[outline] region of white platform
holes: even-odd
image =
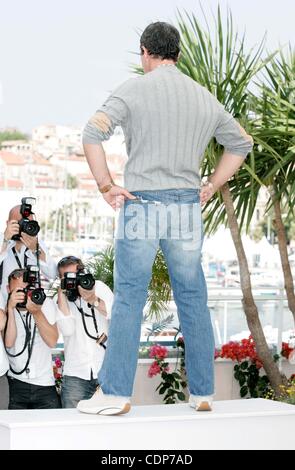
[[[0,449],[101,449],[106,450],[117,449],[121,450],[184,449],[295,449],[295,406],[261,399],[251,399],[214,402],[214,412],[196,412],[186,404],[174,405],[134,406],[129,414],[115,417],[94,416],[82,414],[74,410],[40,410],[0,411]]]

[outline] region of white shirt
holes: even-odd
[[[91,315],[91,310],[83,299],[78,298],[75,303],[67,301],[70,311],[70,315],[64,315],[57,306],[57,325],[64,339],[64,347],[65,359],[63,373],[65,375],[78,377],[85,380],[90,380],[92,371],[94,379],[101,367],[104,358],[105,350],[101,345],[97,344],[95,340],[87,336],[82,321],[82,316],[77,307],[76,304],[80,307],[80,301],[84,312]],[[95,337],[103,333],[108,334],[108,325],[111,314],[113,299],[113,294],[110,288],[101,281],[96,281],[95,286],[96,295],[104,301],[106,306],[107,317],[102,314],[96,309],[94,309],[95,318],[97,323],[98,333],[96,333],[95,327],[92,317],[85,316],[85,321],[88,332]]]
[[[15,247],[16,241],[10,240],[5,251],[0,254],[0,265],[3,261],[3,275],[1,288],[1,292],[3,296],[5,301],[7,300],[7,289],[8,277],[10,273],[14,270],[19,268],[19,266],[12,250],[13,247]],[[40,270],[47,278],[51,279],[55,279],[57,275],[57,269],[56,264],[53,259],[49,255],[48,250],[42,241],[39,241],[40,248],[45,252],[46,258],[46,263],[40,259]],[[30,250],[26,250],[26,246],[22,244],[20,252],[16,251],[21,264],[23,268],[24,266],[25,255],[27,258],[27,265],[37,265],[36,255]],[[3,235],[0,242],[0,246],[2,246]]]
[[[50,386],[55,384],[52,362],[51,349],[42,338],[37,327],[36,332],[31,359],[29,365],[28,364],[29,374],[25,371],[20,375],[15,375],[9,370],[8,375],[24,382],[41,386]],[[15,309],[14,309],[17,331],[16,341],[13,347],[8,349],[8,352],[15,355],[20,352],[23,348],[25,340],[25,329],[20,315],[25,319],[26,315],[26,311],[20,311],[20,313]],[[42,307],[42,311],[48,322],[53,326],[56,322],[56,310],[55,305],[52,299],[47,298]],[[21,371],[25,366],[28,356],[28,350],[26,349],[23,354],[17,357],[8,357],[10,365],[15,371]],[[35,324],[33,315],[31,315],[31,330],[33,335],[33,329]]]
[[[9,367],[9,363],[8,360],[4,346],[1,331],[0,334],[0,377],[4,375],[7,371]],[[5,310],[5,302],[0,292],[0,310],[6,311]]]

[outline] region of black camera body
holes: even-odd
[[[44,289],[40,287],[35,287],[40,285],[40,275],[39,266],[27,266],[26,270],[23,275],[23,281],[28,283],[28,286],[24,289],[19,289],[19,291],[25,293],[25,298],[24,302],[17,304],[17,308],[25,308],[29,297],[32,301],[32,302],[38,305],[43,305],[46,299],[46,295]]]
[[[44,289],[42,288],[31,288],[27,287],[27,288],[18,290],[25,293],[25,298],[24,302],[16,304],[18,308],[26,308],[26,306],[28,298],[31,298],[32,302],[36,304],[37,305],[43,305],[46,299],[46,295]]]
[[[65,293],[69,301],[75,302],[80,295],[78,289],[78,285],[84,289],[88,290],[92,290],[95,284],[95,280],[91,273],[85,273],[81,271],[76,272],[78,273],[73,272],[69,272],[65,273],[63,279],[61,279],[61,288]]]
[[[14,235],[11,239],[16,241],[21,239],[21,231],[33,237],[37,235],[40,231],[40,227],[37,221],[29,219],[29,216],[33,214],[32,209],[32,205],[36,202],[35,198],[26,197],[22,198],[20,212],[23,218],[18,222],[19,226],[19,234]]]

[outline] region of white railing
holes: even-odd
[[[249,330],[247,323],[245,314],[242,303],[242,292],[240,288],[235,287],[233,288],[215,287],[208,286],[208,305],[210,312],[218,347],[223,344],[227,343],[231,337],[241,333],[245,330]],[[268,342],[276,346],[279,352],[281,349],[284,331],[288,333],[294,329],[294,323],[292,315],[287,306],[287,300],[283,285],[276,288],[272,287],[253,287],[252,290],[254,301],[257,307],[262,326],[266,328]],[[168,311],[163,313],[163,318],[172,313],[176,316],[176,306],[172,296]],[[235,308],[237,316],[235,320],[237,324],[235,332],[231,327],[234,314],[232,310],[234,302],[241,304]],[[150,336],[149,341],[155,341],[160,340],[167,341],[171,341],[172,336],[172,332],[169,337],[161,335],[160,337],[154,336]],[[169,331],[179,325],[177,320],[167,327]],[[265,303],[270,302],[269,309],[265,305],[259,306],[261,302]],[[267,326],[270,328],[267,332]]]
[[[208,302],[209,310],[212,302],[224,302],[223,317],[223,338],[221,335],[219,325],[216,324],[217,319],[214,319],[214,324],[219,341],[219,343],[224,344],[229,340],[228,329],[228,317],[229,303],[235,301],[242,301],[242,289],[236,288],[208,287]],[[276,288],[270,287],[252,287],[253,296],[255,303],[262,301],[267,301],[278,302],[276,324],[278,331],[277,340],[276,344],[279,352],[281,350],[285,310],[285,303],[287,300],[283,285]],[[260,291],[264,293],[258,294],[254,291]],[[265,293],[266,291],[273,295],[266,294]],[[216,291],[221,291],[218,295]],[[289,328],[292,329],[292,323]],[[210,292],[214,290],[214,294]],[[291,318],[291,312],[290,314],[290,320]],[[242,310],[243,306],[241,306]],[[259,311],[258,305],[257,307]]]

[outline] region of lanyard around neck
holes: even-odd
[[[98,331],[97,321],[96,318],[94,309],[91,305],[91,315],[84,312],[84,311],[81,304],[81,298],[80,301],[80,307],[75,303],[76,306],[81,315],[84,330],[87,336],[94,340],[101,346],[105,349],[106,349],[106,347],[103,343],[99,341],[100,337]],[[95,330],[97,335],[96,337],[90,334],[87,327],[85,317],[91,317],[94,325]]]
[[[22,266],[22,265],[16,250],[14,246],[12,249],[13,254],[20,269],[26,268],[27,266],[27,254],[28,248],[25,249],[24,256],[24,266]]]

